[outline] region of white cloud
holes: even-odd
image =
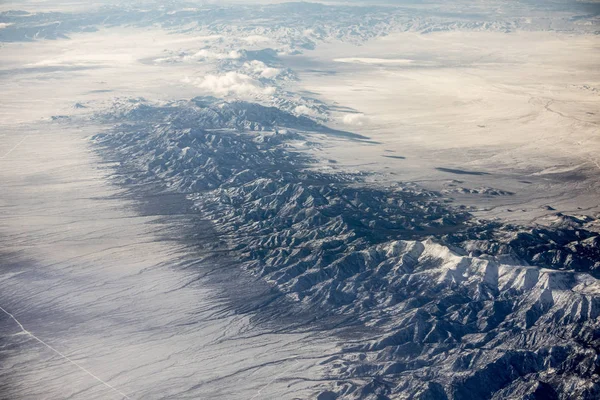
[[[200,60],[204,59],[211,60],[235,59],[239,59],[241,57],[241,53],[234,50],[227,53],[223,52],[216,52],[206,49],[202,49],[192,55],[188,55],[183,57],[184,60]]]
[[[362,113],[359,113],[355,114],[346,114],[343,118],[343,123],[347,125],[358,126],[362,126],[368,123],[369,122],[369,118],[363,114]]]
[[[245,37],[241,38],[241,39],[250,44],[263,44],[271,41],[271,39],[265,36],[257,35],[252,35]]]
[[[231,60],[238,59],[242,57],[242,55],[239,51],[233,50],[229,52],[224,52],[214,51],[207,49],[202,49],[192,54],[184,53],[156,59],[154,61],[158,63],[171,63],[201,61],[225,60],[229,59]]]
[[[312,117],[316,117],[320,116],[319,112],[315,110],[304,105],[300,105],[296,107],[295,106],[294,113],[301,115],[309,116]]]
[[[244,63],[244,69],[252,73],[260,75],[261,77],[270,79],[275,77],[281,73],[280,69],[269,67],[263,62],[256,60]]]
[[[275,88],[262,85],[260,82],[245,74],[234,72],[229,72],[223,75],[217,75],[209,74],[203,77],[193,80],[187,79],[183,82],[188,82],[193,84],[200,88],[219,96],[223,96],[234,95],[242,97],[251,97],[261,95],[271,95],[275,92]]]
[[[132,54],[124,52],[118,53],[120,52],[104,53],[100,52],[96,53],[92,53],[84,51],[80,51],[76,52],[71,52],[51,58],[42,60],[35,63],[27,64],[25,66],[33,66],[37,67],[42,66],[99,66],[112,66],[130,64],[135,63],[135,58]]]

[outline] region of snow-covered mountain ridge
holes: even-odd
[[[176,32],[203,32],[238,38],[264,36],[272,38],[291,52],[312,49],[318,42],[336,40],[358,43],[393,32],[408,31],[426,34],[431,32],[462,30],[508,32],[518,30],[546,30],[597,33],[597,15],[576,4],[546,4],[546,9],[526,2],[512,3],[495,1],[478,4],[465,1],[462,5],[472,12],[465,13],[459,4],[437,3],[434,7],[426,5],[422,8],[409,4],[404,5],[370,6],[292,2],[268,5],[231,5],[207,4],[196,6],[182,2],[160,2],[154,7],[126,3],[119,5],[101,7],[84,13],[70,12],[32,12],[11,10],[0,13],[0,22],[7,25],[0,33],[0,41],[8,42],[47,39],[65,39],[72,33],[93,32],[101,28],[124,26],[144,27],[157,26]],[[547,18],[548,9],[557,13],[551,18]]]
[[[345,352],[327,361],[330,377],[338,382],[334,392],[346,398],[431,398],[435,399],[506,398],[594,398],[598,397],[600,284],[590,273],[598,273],[597,240],[592,221],[557,215],[555,223],[545,227],[520,227],[476,220],[466,212],[445,205],[441,196],[408,183],[389,188],[368,187],[358,175],[324,173],[310,169],[311,158],[290,146],[294,141],[309,144],[311,134],[342,134],[353,140],[362,140],[345,132],[332,131],[309,120],[258,105],[241,102],[228,103],[205,98],[159,105],[137,100],[119,102],[106,112],[97,115],[96,120],[111,125],[95,138],[107,154],[120,160],[126,171],[126,186],[149,181],[187,194],[202,217],[210,221],[245,270],[271,284],[297,306],[320,317],[343,316],[347,322],[339,334],[362,325],[362,335],[347,343]]]

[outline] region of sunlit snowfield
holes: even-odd
[[[492,173],[483,177],[460,176],[475,185],[491,185],[515,192],[516,196],[510,201],[503,200],[491,215],[528,220],[543,213],[541,206],[550,203],[575,213],[578,207],[597,210],[597,177],[600,171],[598,93],[590,83],[600,81],[600,44],[597,37],[553,32],[445,32],[428,35],[409,33],[392,34],[359,47],[328,44],[304,57],[289,57],[291,64],[300,60],[300,88],[318,93],[327,101],[360,110],[359,117],[341,120],[358,126],[357,130],[382,143],[377,146],[346,148],[333,146],[327,150],[328,156],[357,166],[363,170],[377,170],[387,167],[396,172],[400,166],[397,161],[380,157],[387,151],[407,158],[401,162],[402,179],[425,181],[428,187],[444,190],[451,175],[435,170],[436,166]],[[517,215],[507,216],[506,209],[520,207]],[[582,174],[578,179],[568,179],[571,172]],[[309,63],[310,68],[302,67],[303,61]],[[321,73],[321,68],[336,74]]]
[[[83,2],[7,1],[0,7],[0,399],[292,399],[297,398],[414,399],[599,398],[600,304],[599,137],[600,51],[598,4],[564,0],[520,2],[329,2],[322,4],[242,1],[232,5],[219,3],[107,2],[95,6]]]

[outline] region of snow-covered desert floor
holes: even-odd
[[[246,285],[258,286],[233,272],[215,272],[214,260],[203,260],[207,255],[185,241],[183,226],[196,223],[191,215],[167,213],[169,203],[182,203],[181,198],[165,196],[158,207],[141,207],[123,191],[110,185],[111,165],[101,162],[89,148],[85,131],[42,124],[14,127],[2,140],[3,147],[16,137],[26,137],[24,141],[1,159],[2,206],[0,238],[2,242],[0,291],[2,356],[2,398],[21,399],[53,398],[60,399],[266,398],[309,397],[321,383],[318,361],[336,352],[335,342],[316,333],[285,333],[251,323],[252,313],[239,315],[214,281],[218,279],[234,280],[239,299],[259,295],[261,289],[249,290]]]
[[[192,2],[102,2],[25,0],[0,3],[0,399],[413,399],[598,398],[600,394],[600,180],[600,39],[598,3],[565,0],[510,2],[491,0],[481,2],[341,1],[302,3],[279,1]]]
[[[286,60],[300,74],[297,89],[313,93],[325,102],[345,107],[336,114],[339,127],[366,135],[377,143],[360,146],[331,145],[323,149],[323,160],[336,159],[339,167],[376,172],[380,181],[416,181],[433,190],[443,190],[461,180],[460,186],[468,188],[491,187],[515,194],[493,198],[455,194],[461,202],[479,206],[478,215],[527,221],[546,213],[545,206],[571,212],[595,213],[599,211],[597,178],[600,172],[599,83],[600,43],[597,36],[550,32],[525,32],[505,33],[485,32],[441,32],[424,35],[412,32],[393,34],[358,45],[330,43],[302,56],[289,56]]]

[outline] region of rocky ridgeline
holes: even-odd
[[[458,245],[476,255],[510,256],[534,265],[560,270],[587,272],[600,279],[600,237],[597,228],[593,226],[598,220],[588,217],[579,218],[558,213],[549,224],[527,227],[498,223],[485,223],[474,225],[463,231],[443,237],[445,242]]]
[[[388,188],[368,187],[357,174],[325,174],[308,168],[312,160],[289,146],[292,141],[310,142],[311,132],[343,134],[278,110],[242,102],[227,103],[204,98],[158,106],[138,100],[122,101],[96,118],[112,126],[94,139],[123,162],[130,183],[153,182],[187,194],[203,217],[209,220],[245,269],[271,284],[305,310],[318,315],[340,315],[354,321],[339,329],[340,335],[359,326],[362,333],[346,345],[345,352],[325,362],[333,379],[339,380],[335,392],[321,394],[321,398],[418,398],[422,399],[551,398],[598,398],[600,391],[598,373],[600,369],[600,285],[592,275],[573,271],[596,271],[598,260],[598,235],[582,220],[558,216],[557,222],[544,227],[526,228],[474,220],[469,214],[447,207],[437,195],[409,184]]]
[[[370,273],[347,280],[365,300],[377,296],[380,306],[377,314],[366,314],[366,322],[373,327],[372,338],[348,346],[347,353],[328,360],[333,370],[332,375],[347,378],[336,388],[348,398],[483,399],[527,398],[532,399],[594,399],[600,394],[599,370],[600,330],[598,319],[600,315],[600,283],[590,275],[503,264],[495,260],[462,255],[432,241],[401,242],[387,243],[374,248]]]

